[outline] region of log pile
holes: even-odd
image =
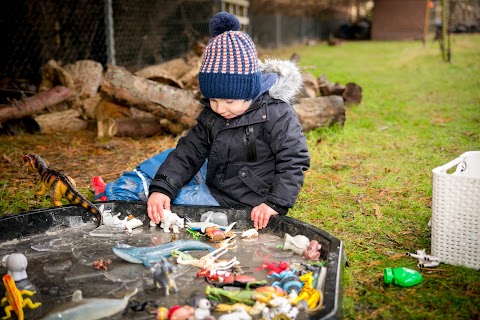
[[[180,135],[194,125],[202,107],[198,100],[201,96],[198,87],[198,76],[203,52],[201,43],[197,43],[194,51],[184,57],[168,61],[162,64],[148,67],[133,73],[121,67],[109,65],[104,69],[100,63],[88,60],[83,60],[63,66],[53,60],[44,65],[41,71],[42,79],[36,95],[0,108],[0,126],[13,119],[21,119],[25,117],[33,117],[44,133],[84,130],[96,127],[98,137],[110,136],[127,136],[136,138],[166,133]],[[345,105],[361,103],[361,88],[352,82],[344,86],[330,83],[323,75],[317,79],[311,73],[303,72],[304,80],[304,87],[294,106],[305,131],[336,124],[343,126],[345,119]],[[299,61],[299,56],[294,54],[291,59]]]

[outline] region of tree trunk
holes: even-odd
[[[304,131],[307,131],[315,129],[319,127],[330,126],[337,124],[343,127],[345,120],[345,111],[343,98],[341,96],[331,95],[333,96],[310,98],[300,98],[298,103],[293,106],[299,118],[299,120],[302,125]]]
[[[153,136],[162,133],[163,129],[160,123],[160,118],[127,118],[125,119],[117,119],[113,120],[114,124],[110,133],[112,136],[125,137],[140,138]]]
[[[28,98],[23,101],[15,102],[11,105],[0,109],[0,124],[9,120],[22,118],[26,116],[30,116],[38,114],[48,107],[65,101],[73,97],[76,94],[71,90],[65,87],[58,86],[46,91],[41,92],[34,96]]]
[[[194,96],[192,92],[167,85],[162,84],[136,76],[122,68],[114,66],[108,66],[104,81],[101,86],[101,92],[114,100],[126,105],[131,106],[150,113],[159,118],[164,118],[176,123],[180,123],[185,130],[196,124],[196,119],[202,109],[201,105]]]

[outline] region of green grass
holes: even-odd
[[[288,48],[301,55],[300,63],[316,76],[323,74],[332,82],[355,82],[363,88],[362,104],[347,108],[347,118],[344,128],[318,129],[307,134],[312,160],[311,168],[307,173],[305,186],[291,215],[332,233],[343,241],[350,264],[345,273],[344,314],[349,319],[478,319],[480,315],[480,272],[470,269],[442,264],[433,270],[422,269],[423,280],[421,284],[409,289],[383,285],[383,268],[402,266],[417,268],[415,259],[404,256],[405,252],[426,249],[430,252],[430,229],[427,224],[431,216],[432,169],[458,157],[463,152],[480,149],[480,36],[454,36],[452,46],[453,64],[442,62],[437,42],[429,42],[425,48],[421,42],[348,42],[334,48],[323,44],[317,46]],[[284,49],[275,54],[288,58],[292,52]]]
[[[360,105],[347,108],[346,124],[343,128],[323,128],[306,133],[312,159],[302,192],[290,215],[327,231],[343,241],[350,265],[345,271],[344,288],[344,314],[347,319],[480,319],[480,271],[443,264],[432,270],[421,269],[423,280],[420,285],[410,288],[387,286],[382,282],[383,268],[402,266],[416,269],[417,260],[405,256],[405,252],[426,249],[430,252],[430,229],[427,224],[431,216],[432,169],[458,157],[463,152],[480,149],[480,35],[453,36],[452,43],[453,64],[443,62],[437,42],[429,42],[425,48],[421,42],[346,42],[342,46],[330,47],[324,44],[288,48],[267,53],[271,56],[287,58],[295,51],[301,55],[300,65],[316,76],[323,74],[332,82],[355,82],[363,88],[363,100]],[[49,199],[32,197],[39,177],[26,175],[19,167],[18,161],[24,153],[40,153],[54,168],[67,170],[76,180],[80,191],[88,195],[88,181],[94,175],[101,175],[111,180],[151,155],[174,145],[174,139],[158,137],[136,141],[128,139],[114,139],[112,143],[95,142],[95,132],[83,137],[75,133],[50,136],[38,135],[0,138],[0,171],[2,175],[0,182],[0,215],[51,206]]]

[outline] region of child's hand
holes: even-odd
[[[158,192],[154,192],[149,196],[147,203],[147,211],[149,218],[157,224],[159,224],[161,220],[163,220],[164,216],[163,211],[165,209],[170,210],[170,199],[167,195]]]
[[[258,230],[266,227],[268,223],[271,216],[279,214],[267,204],[263,203],[253,208],[251,212],[251,219],[254,223],[254,227]]]

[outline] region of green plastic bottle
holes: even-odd
[[[415,270],[403,267],[399,267],[395,268],[384,268],[384,280],[385,284],[391,284],[392,282],[397,285],[404,287],[410,287],[418,284],[421,282],[422,278],[421,274]]]

